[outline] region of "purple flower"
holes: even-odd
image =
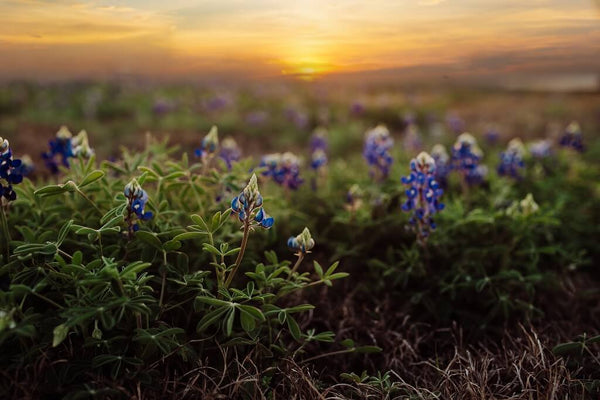
[[[524,167],[523,157],[525,149],[521,140],[517,138],[510,140],[506,151],[500,153],[500,163],[497,168],[498,175],[509,176],[517,179],[521,178],[519,171]]]
[[[566,128],[562,136],[559,141],[559,144],[564,147],[569,147],[579,152],[584,152],[583,138],[582,133],[580,126],[577,122],[573,121]]]
[[[371,176],[379,175],[380,179],[384,179],[388,176],[393,160],[390,151],[394,141],[390,134],[389,130],[383,125],[378,125],[378,126],[368,131],[367,130],[363,152],[363,156],[370,167],[370,172]]]
[[[402,205],[402,210],[406,212],[412,211],[412,215],[408,222],[414,227],[417,234],[418,241],[422,244],[424,244],[431,231],[436,228],[433,216],[444,208],[444,204],[439,201],[443,192],[435,178],[435,159],[425,152],[421,152],[417,157],[411,160],[410,165],[410,175],[401,178],[402,183],[407,186],[406,194],[407,198],[406,202]]]
[[[270,216],[264,211],[263,204],[263,199],[259,191],[256,175],[253,174],[248,184],[238,196],[234,197],[231,203],[232,212],[237,215],[239,220],[245,224],[248,224],[262,227],[268,229],[274,225],[274,218]]]
[[[299,159],[293,153],[288,152],[281,154],[276,153],[264,156],[261,161],[259,167],[264,167],[267,169],[261,173],[262,175],[271,177],[276,183],[289,189],[296,190],[304,181],[300,176],[300,167]]]
[[[478,165],[484,155],[477,145],[475,138],[470,133],[463,133],[458,138],[452,149],[451,164],[453,170],[457,170],[462,175],[465,182],[470,185],[481,183],[487,173],[487,168]]]
[[[21,167],[22,163],[20,159],[13,159],[12,152],[8,140],[0,137],[0,207],[2,204],[2,198],[9,202],[16,200],[16,193],[13,188],[12,185],[21,183],[23,179],[23,175],[19,169]]]

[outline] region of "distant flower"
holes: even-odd
[[[42,157],[48,169],[54,174],[59,173],[59,163],[66,168],[70,168],[69,158],[78,157],[90,158],[94,153],[94,150],[90,147],[87,132],[83,129],[74,137],[66,126],[62,126],[57,133],[55,139],[49,141],[49,152],[42,153]]]
[[[378,175],[380,179],[385,179],[389,174],[393,159],[390,153],[391,148],[393,145],[393,140],[388,129],[383,125],[379,125],[374,128],[367,131],[363,151],[363,156],[369,165],[370,167],[370,173],[373,177]]]
[[[327,155],[328,144],[327,137],[327,130],[324,128],[317,128],[313,133],[310,140],[311,162],[311,168],[314,170],[318,170],[325,166],[328,162]]]
[[[174,104],[171,100],[162,98],[155,100],[155,101],[152,107],[152,113],[158,116],[163,116],[171,112],[175,109],[175,105]]]
[[[263,125],[264,123],[268,121],[269,117],[268,113],[264,111],[252,111],[246,115],[245,120],[247,124],[255,126]]]
[[[287,243],[289,248],[299,253],[305,253],[303,254],[309,253],[314,246],[315,242],[311,235],[310,231],[305,227],[303,231],[299,235],[290,237]]]
[[[517,138],[510,140],[506,151],[500,153],[500,163],[497,168],[498,175],[509,176],[515,178],[520,178],[520,170],[524,168],[524,163],[523,159],[525,148],[521,140]]]
[[[577,122],[573,121],[566,128],[563,135],[560,139],[559,144],[564,147],[569,147],[579,152],[584,152],[583,138],[582,133],[580,126]]]
[[[228,169],[231,169],[233,162],[238,161],[241,156],[241,151],[236,142],[233,138],[225,138],[221,144],[221,148],[219,153],[219,157],[224,160],[226,164]]]
[[[355,101],[351,104],[350,109],[351,114],[358,115],[362,114],[365,110],[365,107],[363,103],[359,101]]]
[[[13,189],[13,185],[21,183],[23,179],[23,175],[19,170],[22,164],[21,159],[13,159],[12,152],[8,140],[0,137],[0,205],[3,198],[8,202],[16,200],[16,193]]]
[[[232,200],[231,205],[232,212],[237,214],[239,220],[245,224],[262,227],[267,229],[273,226],[274,221],[273,217],[268,216],[262,207],[263,203],[263,199],[259,191],[256,175],[253,174],[249,182],[242,192]]]
[[[492,145],[496,144],[500,137],[500,135],[497,129],[493,128],[490,128],[485,131],[484,136],[484,137],[488,143]]]
[[[437,144],[432,148],[431,155],[435,161],[435,170],[434,174],[436,180],[442,188],[447,188],[448,175],[451,169],[450,158],[445,147],[441,144]]]
[[[422,147],[422,141],[421,136],[418,129],[416,125],[412,123],[409,123],[405,131],[405,134],[403,140],[403,145],[406,150],[413,153],[419,151]]]
[[[276,183],[287,188],[294,190],[298,189],[304,180],[300,176],[300,162],[297,156],[290,152],[287,152],[282,154],[275,153],[264,156],[261,161],[259,167],[266,167],[266,171],[263,171],[262,175],[271,177]]]
[[[214,95],[206,100],[204,103],[205,109],[209,111],[220,111],[225,109],[229,107],[233,102],[230,96],[226,95]]]
[[[208,163],[212,157],[216,154],[219,143],[218,134],[218,130],[216,126],[212,126],[208,134],[202,139],[200,147],[195,150],[195,155],[201,159],[203,163]]]
[[[95,154],[94,150],[90,147],[87,133],[85,130],[81,130],[76,136],[72,138],[71,143],[73,156],[76,157],[80,156],[86,158],[88,158]]]
[[[443,191],[438,183],[435,179],[435,159],[425,152],[422,152],[410,162],[411,175],[401,178],[402,183],[408,187],[406,194],[408,198],[406,202],[402,205],[402,210],[407,212],[412,211],[412,215],[409,222],[414,228],[417,234],[418,239],[421,244],[425,243],[431,231],[436,228],[433,216],[444,208],[444,204],[439,201]]]
[[[462,175],[464,182],[471,185],[480,183],[485,177],[487,173],[487,169],[479,165],[483,155],[482,151],[477,145],[475,138],[470,133],[463,133],[458,138],[452,149],[451,163],[452,169],[456,170]]]
[[[134,222],[136,219],[140,221],[149,221],[153,216],[153,212],[144,210],[148,200],[148,196],[145,190],[142,189],[136,179],[132,179],[124,188],[124,194],[127,200],[127,205],[125,219],[128,225],[129,236],[131,237],[133,233],[139,230],[139,226],[137,222]]]
[[[549,157],[552,153],[552,142],[546,138],[542,140],[538,140],[529,144],[529,151],[532,156],[539,159]]]
[[[57,174],[59,171],[59,165],[56,159],[59,158],[62,165],[68,169],[70,165],[68,159],[74,156],[72,144],[72,134],[66,126],[62,126],[57,133],[55,139],[49,141],[49,151],[42,154],[42,158],[43,158],[47,167],[53,174]]]
[[[303,129],[307,127],[309,122],[309,117],[307,113],[299,109],[290,106],[286,108],[285,112],[285,116],[287,120],[293,123],[299,129]]]
[[[350,188],[346,194],[346,209],[351,212],[355,212],[359,208],[361,207],[364,194],[363,190],[356,184],[353,184]]]
[[[447,125],[451,131],[457,134],[464,131],[465,127],[465,123],[463,119],[461,119],[458,115],[454,114],[448,114],[446,118],[446,121]]]

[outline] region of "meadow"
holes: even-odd
[[[80,82],[48,85],[17,83],[0,86],[0,352],[0,394],[3,398],[268,399],[594,399],[600,394],[600,136],[600,95],[596,93],[548,93],[448,87],[349,86],[315,82],[243,85],[239,86]]]

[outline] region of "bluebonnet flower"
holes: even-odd
[[[463,176],[463,182],[471,185],[480,183],[484,179],[488,169],[484,166],[480,166],[479,164],[483,156],[483,153],[477,145],[475,138],[470,133],[463,133],[458,138],[452,149],[451,161],[452,165],[452,169],[456,170]]]
[[[21,159],[13,159],[12,152],[8,140],[0,137],[0,206],[4,198],[8,202],[16,200],[16,193],[14,190],[12,185],[21,183],[23,179],[23,175],[19,172],[19,168],[22,164]]]
[[[577,122],[573,121],[566,128],[563,135],[560,139],[559,144],[564,147],[569,147],[579,152],[584,152],[583,138],[582,133],[580,126]]]
[[[139,230],[139,226],[137,222],[133,223],[135,219],[142,221],[149,221],[153,216],[153,212],[144,210],[148,200],[148,196],[145,190],[142,189],[136,179],[132,179],[124,188],[124,194],[127,200],[127,205],[125,219],[128,225],[129,236],[131,237],[133,233]]]
[[[328,160],[327,157],[328,142],[327,139],[327,130],[324,128],[317,128],[313,133],[310,140],[311,162],[311,168],[314,170],[319,170],[326,165]]]
[[[286,108],[285,115],[286,119],[293,123],[298,129],[302,129],[306,128],[309,122],[309,117],[307,113],[301,110],[291,106]]]
[[[390,169],[393,162],[393,158],[390,154],[391,147],[393,146],[393,140],[388,129],[383,125],[379,125],[367,132],[363,151],[363,155],[370,167],[370,173],[373,178],[378,174],[379,179],[385,179],[389,174]]]
[[[352,213],[356,212],[362,205],[362,200],[364,193],[362,189],[356,184],[353,184],[350,188],[346,194],[346,203],[345,208]]]
[[[70,168],[69,158],[81,156],[84,157],[90,157],[94,154],[94,150],[90,147],[86,130],[81,131],[74,137],[66,126],[62,126],[57,133],[55,139],[49,141],[50,148],[48,152],[42,153],[42,156],[48,169],[54,174],[59,173],[59,164],[56,158],[60,158],[60,164],[66,168]]]
[[[25,177],[29,175],[34,171],[35,167],[34,163],[30,156],[29,155],[25,155],[21,157],[21,164],[17,167],[13,168],[16,173],[20,174],[24,177]]]
[[[264,156],[261,161],[259,167],[266,167],[266,170],[261,174],[264,176],[269,176],[278,184],[290,189],[295,190],[303,183],[303,179],[300,176],[300,162],[297,156],[289,152],[281,154],[276,153]]]
[[[212,126],[208,134],[202,139],[200,148],[195,149],[195,155],[200,158],[205,167],[208,165],[216,153],[219,145],[218,130],[216,126]]]
[[[163,116],[171,112],[175,109],[175,105],[172,101],[168,99],[160,98],[161,99],[156,99],[152,107],[152,113],[158,116]]]
[[[413,214],[409,221],[416,231],[418,240],[421,244],[425,244],[427,238],[432,230],[436,228],[433,216],[444,208],[444,204],[438,201],[443,192],[435,178],[435,160],[427,152],[421,152],[417,157],[411,160],[410,165],[411,172],[409,176],[402,177],[401,182],[409,188],[405,191],[408,199],[402,206],[402,210],[407,212],[412,211]]]
[[[500,135],[497,129],[493,128],[489,128],[484,132],[484,137],[488,143],[492,145],[496,144],[498,140],[500,137]]]
[[[355,115],[359,115],[363,113],[365,111],[365,107],[363,103],[359,101],[354,101],[351,105],[350,110],[351,114]]]
[[[504,176],[510,176],[514,178],[521,178],[519,171],[520,169],[524,168],[524,163],[523,158],[525,149],[521,139],[515,138],[510,141],[507,147],[506,151],[500,153],[500,163],[497,168],[498,174]]]
[[[247,124],[255,126],[263,125],[264,123],[268,121],[269,117],[268,113],[264,111],[252,111],[246,115],[245,120]]]
[[[431,155],[435,162],[435,170],[434,174],[436,180],[442,188],[447,188],[448,182],[448,175],[451,169],[450,158],[445,147],[441,144],[437,144],[432,147]]]
[[[422,147],[422,142],[420,134],[416,125],[412,123],[409,123],[406,129],[405,135],[403,139],[403,145],[406,150],[413,153],[419,151]]]
[[[446,116],[446,122],[451,131],[457,134],[464,131],[465,127],[465,123],[463,119],[462,119],[456,114],[451,113]]]
[[[315,242],[311,235],[310,231],[305,227],[303,231],[299,235],[290,237],[287,242],[288,247],[299,254],[303,254],[310,253],[310,250],[315,246]]]
[[[60,163],[67,168],[70,166],[68,159],[74,157],[72,145],[72,134],[66,126],[62,126],[57,133],[55,139],[49,141],[49,151],[42,154],[42,158],[43,158],[47,167],[51,173],[56,174],[59,172],[59,165],[56,158],[60,158]]]
[[[236,142],[233,138],[228,137],[222,141],[219,156],[226,164],[229,171],[232,167],[233,162],[238,161],[241,156],[241,151]]]
[[[273,226],[274,219],[267,214],[262,206],[263,204],[263,199],[259,191],[256,175],[253,174],[247,185],[239,195],[233,198],[231,205],[232,212],[237,215],[240,221],[249,226],[259,226],[267,229]]]
[[[552,142],[547,139],[541,139],[543,140],[538,140],[529,144],[529,151],[531,155],[535,158],[540,159],[548,157],[552,154]]]
[[[233,102],[230,96],[225,94],[218,94],[206,100],[204,104],[206,110],[211,111],[219,111],[227,108],[232,105]]]

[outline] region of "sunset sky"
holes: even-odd
[[[134,0],[128,1],[108,0],[88,1],[54,0],[1,0],[0,6],[0,78],[65,79],[87,77],[107,77],[126,74],[163,78],[183,78],[204,76],[271,77],[341,73],[369,70],[410,69],[442,73],[446,71],[479,74],[557,72],[581,73],[600,72],[600,0],[374,0],[368,1],[346,0],[331,1],[319,0]]]

